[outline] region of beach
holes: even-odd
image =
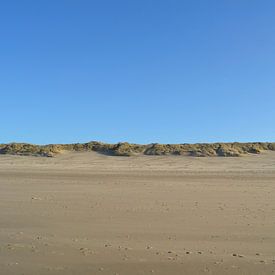
[[[94,152],[70,152],[51,157],[0,155],[0,274],[7,275],[62,274],[108,274],[117,275],[158,274],[162,275],[173,274],[275,274],[275,151],[266,151],[258,155],[251,154],[241,157],[143,156],[110,156]]]

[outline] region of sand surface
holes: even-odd
[[[238,158],[209,158],[144,156],[132,157],[114,157],[85,152],[83,153],[67,153],[54,158],[29,157],[0,155],[0,274],[6,275],[13,274],[37,275],[42,274],[110,274],[114,275],[157,274],[167,275],[172,274],[275,274],[275,152],[270,152]]]

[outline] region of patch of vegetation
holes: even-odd
[[[52,157],[65,151],[93,151],[114,156],[127,156],[140,155],[140,154],[157,156],[166,155],[180,155],[200,157],[212,157],[216,156],[225,157],[238,157],[247,154],[258,154],[265,150],[271,150],[275,151],[275,143],[260,142],[248,143],[211,143],[189,144],[159,144],[157,143],[145,145],[133,144],[125,142],[114,144],[108,144],[95,141],[92,141],[87,143],[62,144],[37,145],[25,143],[20,143],[0,144],[0,154],[23,155],[39,156],[48,157]]]

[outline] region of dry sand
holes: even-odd
[[[122,275],[149,274],[275,274],[275,152],[270,152],[238,158],[210,158],[141,156],[135,157],[112,157],[98,154],[94,152],[68,153],[52,158],[10,156],[0,155],[0,274],[23,274],[27,275],[48,274],[118,274]]]

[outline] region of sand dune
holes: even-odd
[[[225,143],[212,143],[182,144],[161,144],[155,143],[144,145],[146,144],[134,144],[126,142],[114,144],[103,143],[101,142],[94,141],[86,143],[37,145],[25,143],[20,143],[0,144],[0,154],[20,155],[52,157],[65,152],[96,152],[107,155],[114,156],[126,156],[149,155],[157,156],[164,155],[173,155],[204,157],[208,156],[217,157],[238,157],[249,154],[259,154],[264,151],[275,151],[275,143],[265,142],[257,142],[241,143],[237,142]]]
[[[0,155],[0,274],[67,274],[113,274],[125,275],[134,274],[275,274],[275,151],[266,151],[259,155],[250,155],[240,158],[194,158],[179,156],[152,156],[114,157],[92,152],[68,152],[53,158],[45,158],[25,156]]]

